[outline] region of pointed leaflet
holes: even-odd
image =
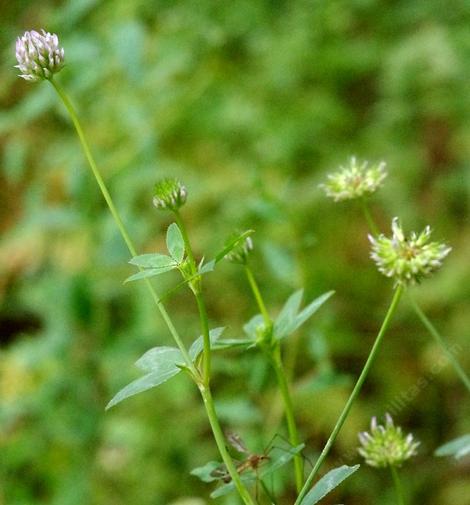
[[[119,391],[111,400],[105,408],[108,409],[127,398],[157,386],[165,382],[172,377],[178,374],[182,369],[176,365],[185,362],[179,350],[171,347],[156,347],[146,352],[136,363],[140,369],[149,373],[135,380]]]
[[[136,256],[131,259],[128,263],[144,268],[155,268],[153,269],[166,268],[171,266],[175,267],[177,266],[175,260],[170,256],[157,253],[151,254],[145,254]]]
[[[215,469],[219,468],[222,464],[219,462],[214,461],[210,461],[203,466],[195,468],[189,473],[197,477],[204,482],[211,482],[219,479],[218,478],[212,475]]]
[[[243,327],[245,332],[252,340],[256,340],[259,336],[259,332],[261,332],[265,325],[264,320],[261,314],[257,314],[248,321]]]
[[[194,341],[189,350],[189,354],[192,360],[195,361],[199,355],[203,350],[203,337],[201,336]],[[210,340],[211,344],[211,348],[223,332],[225,329],[225,327],[219,327],[209,331]]]
[[[290,296],[281,310],[281,311],[276,319],[274,327],[274,334],[278,336],[278,338],[282,338],[282,336],[288,335],[294,323],[295,318],[299,310],[303,294],[303,289],[300,289]]]
[[[181,232],[179,228],[176,223],[172,223],[168,228],[166,238],[166,242],[168,250],[171,256],[178,264],[182,262],[184,257],[185,247],[183,237]]]
[[[359,464],[352,467],[344,465],[334,469],[329,472],[318,481],[301,502],[300,505],[313,505],[317,503],[347,478],[359,469],[360,465]]]
[[[441,446],[435,451],[434,455],[439,457],[448,456],[454,456],[457,460],[465,456],[470,453],[470,434],[466,434],[445,444]]]
[[[277,339],[283,338],[289,335],[299,328],[303,324],[334,294],[334,291],[330,291],[320,296],[313,301],[299,313],[298,312],[303,291],[299,290],[292,295],[287,301],[276,320],[274,324],[274,334]]]
[[[147,278],[153,277],[174,269],[177,265],[172,265],[174,266],[169,266],[165,268],[151,268],[143,270],[137,273],[132,275],[125,280],[124,283],[130,282]]]

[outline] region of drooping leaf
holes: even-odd
[[[452,456],[457,459],[459,459],[469,454],[470,454],[470,434],[467,434],[448,442],[440,447],[434,452],[435,456],[441,457],[448,456]]]
[[[126,283],[147,278],[153,277],[174,269],[175,265],[170,266],[163,268],[152,268],[143,270],[137,273],[132,275],[126,279],[125,279],[124,283]]]
[[[125,399],[155,387],[165,382],[169,379],[178,374],[181,370],[181,369],[175,366],[174,369],[168,370],[157,370],[135,380],[119,391],[106,406],[106,410],[107,410],[119,403]]]
[[[171,257],[179,264],[183,261],[185,251],[185,247],[183,237],[181,232],[179,228],[176,223],[172,223],[168,228],[166,237],[166,241],[167,247]]]
[[[213,347],[214,350],[223,349],[239,348],[248,347],[253,345],[253,339],[223,339],[215,341]]]
[[[170,256],[157,253],[153,253],[149,254],[145,254],[136,256],[131,259],[128,263],[144,268],[152,268],[156,269],[161,268],[165,268],[171,266],[176,267],[177,265],[174,259]]]
[[[203,338],[204,337],[200,336],[193,342],[189,350],[189,354],[192,360],[195,361],[199,355],[203,350]],[[225,329],[225,327],[219,327],[209,331],[209,333],[211,344],[211,348],[223,332]]]
[[[196,476],[202,481],[207,483],[213,481],[218,480],[218,477],[212,475],[213,471],[223,465],[219,462],[214,461],[210,461],[203,466],[195,468],[189,474]]]
[[[317,503],[351,475],[359,469],[360,465],[359,464],[352,467],[345,465],[334,469],[329,472],[318,481],[302,500],[300,505],[313,505]]]

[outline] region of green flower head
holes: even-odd
[[[156,208],[162,210],[168,210],[177,211],[186,201],[187,195],[187,191],[185,186],[181,184],[181,182],[175,178],[166,178],[157,182],[154,189],[153,203]]]
[[[327,176],[327,182],[318,186],[325,191],[326,196],[333,198],[335,202],[359,198],[370,195],[382,186],[383,182],[387,175],[385,162],[381,162],[377,164],[371,165],[366,161],[362,162],[358,162],[354,156],[350,160],[349,165],[345,167],[341,166],[338,171]]]
[[[412,434],[404,435],[400,427],[394,425],[392,417],[388,414],[385,414],[385,426],[377,424],[377,417],[372,417],[370,433],[366,432],[361,432],[358,436],[361,445],[358,449],[359,454],[363,457],[368,465],[379,468],[384,468],[390,466],[401,466],[403,462],[416,455],[419,442],[415,441]]]
[[[32,30],[26,32],[22,37],[18,37],[16,44],[16,58],[19,64],[14,67],[21,71],[20,77],[26,80],[34,82],[45,79],[51,79],[54,73],[60,72],[64,65],[64,49],[59,46],[58,36],[41,29],[41,33]]]
[[[443,259],[449,254],[451,248],[442,243],[430,242],[431,229],[428,225],[419,235],[413,232],[407,239],[396,217],[392,220],[392,238],[388,238],[382,235],[376,238],[369,235],[369,239],[372,245],[371,257],[375,262],[380,272],[386,276],[394,278],[397,284],[413,284],[418,282],[424,277],[428,276],[441,267]]]

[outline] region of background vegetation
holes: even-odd
[[[333,288],[337,293],[285,350],[294,372],[294,395],[302,433],[312,457],[321,449],[361,367],[391,296],[391,284],[378,274],[368,255],[367,228],[358,209],[347,204],[333,205],[316,187],[326,174],[353,154],[372,160],[387,159],[390,176],[372,205],[384,230],[388,230],[392,216],[399,215],[406,229],[419,229],[430,222],[436,239],[443,239],[454,247],[440,274],[415,290],[421,304],[458,351],[461,363],[469,370],[468,336],[470,324],[469,212],[470,192],[469,1],[277,0],[194,1],[96,0],[43,1],[20,0],[2,4],[0,88],[1,199],[0,204],[0,402],[0,503],[7,505],[121,505],[199,504],[211,491],[188,472],[217,455],[195,387],[181,375],[163,387],[138,396],[105,413],[104,406],[114,393],[138,374],[132,363],[147,349],[171,340],[141,285],[121,283],[132,272],[127,253],[89,173],[68,118],[49,85],[27,83],[15,77],[14,40],[26,30],[43,28],[58,33],[66,52],[67,66],[58,77],[74,99],[110,188],[142,252],[162,250],[168,217],[151,207],[151,185],[162,175],[178,175],[189,188],[189,200],[183,212],[199,255],[211,256],[234,228],[255,228],[255,267],[273,315],[293,290],[304,285],[307,299]],[[470,493],[468,459],[458,464],[431,457],[435,447],[469,429],[470,407],[464,388],[404,301],[364,390],[336,444],[330,463],[358,463],[356,433],[367,428],[371,414],[381,416],[391,403],[406,395],[394,418],[422,442],[419,456],[402,471],[414,504],[464,504]],[[253,449],[261,450],[274,432],[282,432],[281,405],[271,376],[259,354],[226,352],[215,358],[215,394],[223,424],[241,433]],[[227,336],[236,337],[256,309],[240,270],[228,263],[207,277],[208,308],[213,325],[228,325]],[[358,505],[395,503],[388,474],[363,467],[326,502]],[[169,300],[170,311],[188,342],[198,334],[196,311],[191,295],[181,290]],[[175,284],[171,274],[159,283],[160,294]],[[289,504],[291,489],[276,491]],[[415,387],[422,376],[429,382],[423,387]]]

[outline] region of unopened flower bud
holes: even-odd
[[[247,237],[238,241],[230,252],[226,254],[225,259],[233,263],[243,264],[243,265],[247,263],[249,255],[253,250],[253,242],[252,237]]]
[[[431,229],[428,225],[419,235],[414,232],[408,237],[406,237],[396,217],[392,220],[392,238],[388,238],[381,234],[378,238],[368,236],[372,246],[371,257],[375,262],[380,272],[386,276],[394,278],[397,284],[413,284],[420,281],[424,277],[428,276],[441,267],[443,259],[449,254],[451,248],[442,243],[430,242]]]
[[[18,37],[16,44],[16,56],[18,63],[15,67],[22,72],[19,76],[28,81],[36,81],[44,79],[51,79],[54,74],[60,71],[64,65],[64,49],[59,46],[58,36],[41,29],[41,34],[33,30],[25,32],[22,37]]]
[[[166,178],[161,180],[155,184],[153,202],[154,205],[157,209],[177,211],[186,201],[187,195],[187,190],[185,186],[181,184],[181,182],[175,178]]]
[[[366,432],[362,432],[358,436],[361,446],[358,450],[359,454],[364,457],[367,464],[374,467],[400,466],[403,462],[416,455],[419,442],[415,441],[412,434],[404,435],[400,427],[394,425],[392,417],[386,413],[385,420],[386,418],[385,426],[377,424],[377,420],[374,416],[371,421],[371,428],[370,433]]]
[[[385,162],[381,162],[370,166],[367,161],[359,163],[354,156],[347,167],[340,166],[338,171],[327,176],[327,182],[318,186],[325,191],[326,196],[333,198],[335,202],[363,197],[374,193],[382,184],[387,175]]]

